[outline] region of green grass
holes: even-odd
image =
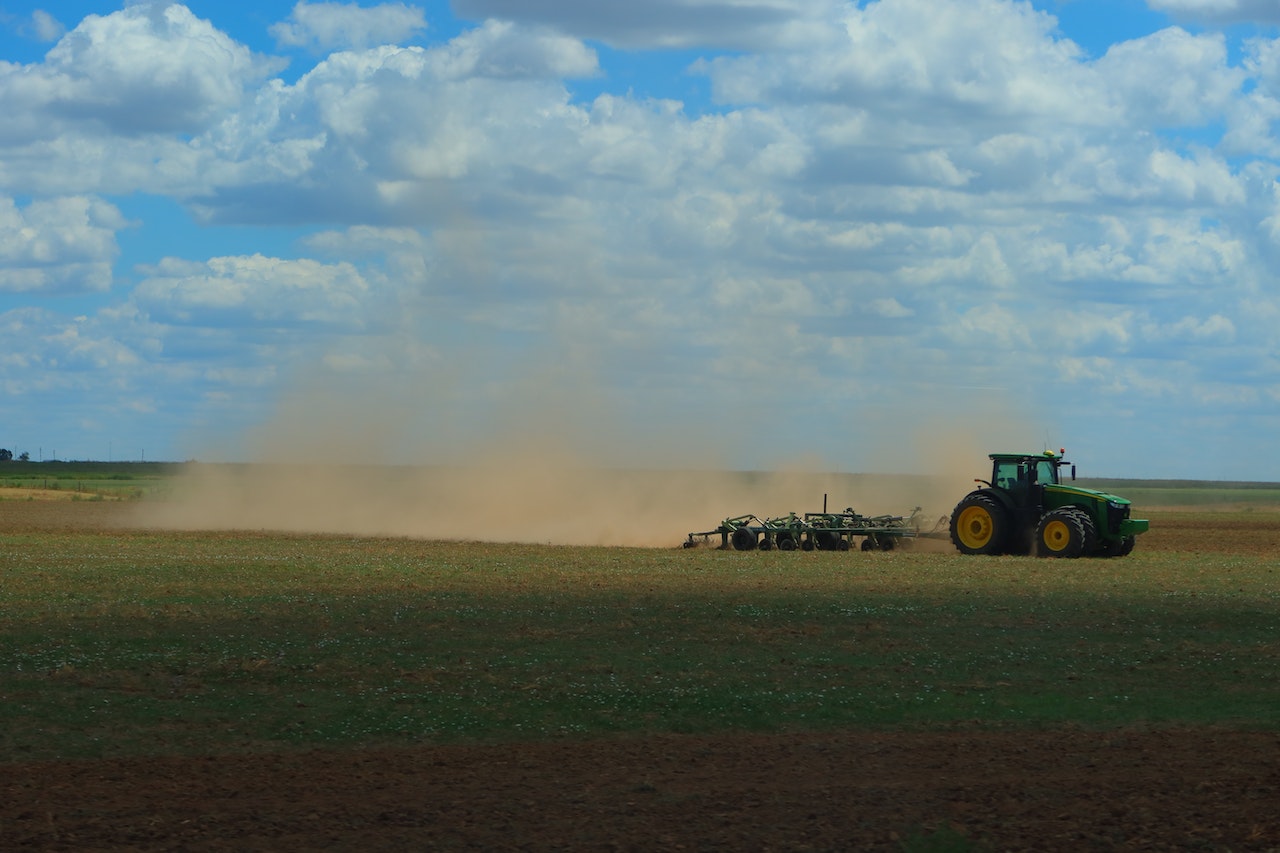
[[[1280,483],[1161,480],[1117,480],[1080,478],[1076,484],[1119,495],[1131,501],[1136,508],[1151,507],[1221,507],[1265,509],[1280,509]]]
[[[1280,729],[1279,562],[1264,555],[1138,551],[1123,560],[980,559],[930,553],[770,553],[521,546],[261,534],[137,533],[114,535],[47,534],[7,536],[0,557],[0,762],[51,757],[243,751],[314,746],[590,737],[639,732],[778,731],[837,727],[900,728],[1203,725]]]
[[[152,498],[168,494],[175,478],[184,467],[179,463],[149,462],[74,462],[55,461],[34,462],[9,461],[0,463],[0,500],[11,499],[5,494],[8,489],[40,489],[71,492],[103,498],[131,499]]]

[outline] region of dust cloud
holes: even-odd
[[[892,501],[883,485],[872,485],[855,476],[775,472],[751,474],[716,471],[649,471],[585,468],[552,452],[524,458],[497,458],[466,467],[399,467],[193,464],[173,499],[151,506],[146,522],[154,526],[187,529],[264,529],[467,540],[590,545],[676,547],[689,532],[712,529],[725,517],[751,513],[768,516],[821,509],[825,492],[834,511],[851,503],[861,512],[907,514],[906,501]],[[876,506],[843,500],[863,487],[876,490]]]
[[[688,422],[657,416],[637,425],[588,370],[549,368],[544,362],[505,382],[486,381],[473,367],[424,369],[345,384],[320,371],[279,402],[273,417],[243,438],[255,463],[199,462],[188,464],[170,499],[146,506],[142,525],[172,529],[266,530],[458,540],[677,548],[690,532],[713,530],[724,518],[748,514],[764,518],[799,513],[852,508],[865,515],[908,515],[917,506],[929,526],[988,472],[987,452],[1027,448],[1028,428],[1012,416],[993,417],[990,399],[970,407],[945,404],[943,395],[919,395],[912,401],[851,415],[845,429],[856,452],[833,462],[814,450],[789,456],[766,445],[756,472],[733,470],[728,460],[743,457],[725,436],[768,434],[770,424],[759,421],[758,406],[718,407],[712,421]],[[991,423],[1005,424],[1004,435],[992,430]]]

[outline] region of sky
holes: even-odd
[[[1270,0],[660,0],[641,4],[567,0],[459,0],[421,3],[0,1],[0,446],[35,460],[326,460],[404,464],[445,463],[549,444],[609,466],[922,472],[950,455],[984,473],[986,451],[1065,448],[1084,476],[1280,481],[1280,5]]]

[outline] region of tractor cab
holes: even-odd
[[[1036,486],[1055,485],[1061,482],[1059,468],[1066,465],[1061,454],[1054,454],[1051,450],[1038,455],[993,453],[989,455],[993,463],[993,471],[990,486],[1003,490],[1017,497],[1030,497],[1029,490]],[[1073,465],[1071,480],[1076,479]],[[1025,500],[1017,500],[1018,504],[1024,504]]]

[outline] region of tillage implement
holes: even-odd
[[[938,536],[946,517],[939,520],[932,531],[922,532],[919,521],[920,508],[916,507],[910,516],[864,516],[847,507],[843,512],[827,512],[825,496],[823,512],[791,513],[780,517],[762,518],[750,514],[727,518],[712,530],[689,533],[682,547],[689,548],[711,543],[712,537],[719,536],[719,548],[743,551],[779,549],[783,551],[804,550],[849,551],[858,539],[862,550],[892,550],[907,541],[923,536]]]

